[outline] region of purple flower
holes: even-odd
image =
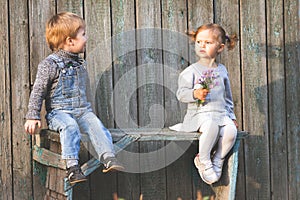
[[[202,74],[198,80],[198,83],[196,83],[201,85],[203,89],[207,89],[209,90],[214,88],[214,87],[219,85],[219,82],[214,80],[219,77],[219,74],[214,72],[214,70],[208,70],[203,72],[202,73]],[[198,105],[200,105],[204,103],[204,101],[199,100],[198,103]]]

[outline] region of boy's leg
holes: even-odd
[[[98,155],[93,155],[104,164],[106,168],[106,169],[102,171],[105,172],[112,170],[122,170],[123,166],[116,160],[115,155],[112,139],[110,132],[106,129],[98,117],[92,112],[87,112],[78,119],[78,123],[82,132],[82,133],[86,133],[89,137],[93,147],[97,154]]]
[[[78,182],[85,181],[86,179],[81,170],[78,164],[78,155],[80,148],[80,142],[81,136],[79,128],[75,119],[73,119],[71,115],[60,111],[52,111],[48,116],[47,114],[47,118],[49,125],[49,129],[56,131],[60,133],[60,141],[62,149],[62,159],[66,159],[68,177],[71,184]]]

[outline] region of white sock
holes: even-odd
[[[68,169],[69,168],[73,166],[78,165],[78,160],[76,159],[66,159],[66,164]]]
[[[115,155],[113,153],[107,152],[102,155],[103,160],[104,162],[107,158],[111,157],[115,157]]]

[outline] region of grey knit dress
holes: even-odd
[[[223,126],[229,124],[234,124],[232,120],[236,119],[233,109],[234,105],[233,104],[232,96],[228,74],[228,73],[224,65],[218,64],[216,68],[210,68],[203,66],[198,63],[194,63],[181,72],[178,79],[178,85],[177,96],[178,100],[184,103],[187,103],[187,112],[184,118],[183,122],[170,127],[169,128],[176,131],[193,132],[198,131],[201,126],[204,122],[208,120],[212,120],[220,126]],[[196,85],[198,80],[204,71],[213,69],[219,76],[215,81],[219,83],[209,91],[209,93],[206,97],[205,103],[201,105],[197,104],[197,99],[194,99],[193,94]]]

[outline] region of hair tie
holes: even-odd
[[[230,40],[230,39],[228,35],[226,35],[225,37],[229,42]]]

